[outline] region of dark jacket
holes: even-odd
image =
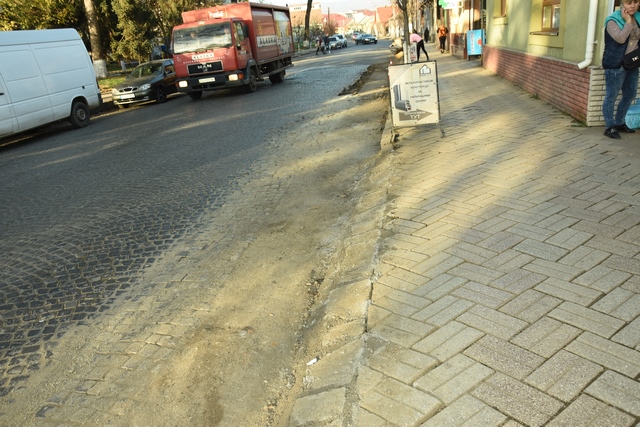
[[[602,62],[602,67],[605,69],[619,69],[622,65],[623,59],[628,43],[628,39],[622,44],[616,42],[609,34],[605,29],[605,44]]]
[[[611,21],[615,21],[621,30],[626,24],[626,22],[622,16],[620,10],[615,11],[605,19],[605,42],[602,63],[602,67],[605,69],[617,69],[621,67],[623,63],[623,59],[628,45],[628,38],[624,43],[620,44],[611,37],[606,28]],[[636,12],[634,16],[636,24],[640,25],[640,13]]]

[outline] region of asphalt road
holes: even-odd
[[[198,232],[202,218],[224,204],[240,178],[250,175],[281,129],[295,127],[297,122],[315,113],[317,106],[328,102],[357,79],[367,66],[388,57],[387,42],[382,40],[378,45],[349,47],[326,55],[297,57],[283,84],[272,85],[267,81],[256,93],[247,95],[225,92],[206,94],[199,102],[182,95],[171,96],[166,104],[151,104],[94,117],[89,127],[75,131],[63,124],[14,138],[0,149],[0,252],[4,255],[0,260],[0,397],[7,395],[46,363],[56,345],[68,330],[78,325],[91,325],[92,320],[113,309],[116,299],[138,285],[143,272],[163,257],[176,240]]]

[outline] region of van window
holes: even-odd
[[[0,68],[7,87],[11,94],[12,102],[17,103],[22,101],[39,97],[48,92],[42,79],[37,64],[30,50],[5,50],[0,52]],[[13,64],[10,66],[3,66],[3,64]]]
[[[29,50],[13,50],[0,52],[0,64],[19,64],[19,66],[3,67],[3,75],[6,82],[10,82],[35,78],[39,77],[39,70],[32,54]]]
[[[38,63],[43,74],[47,75],[60,73],[87,68],[87,60],[82,49],[78,49],[78,45],[61,45],[57,42],[44,47],[35,47],[34,50]]]

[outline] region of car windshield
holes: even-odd
[[[205,25],[189,28],[176,29],[173,34],[173,50],[175,54],[195,52],[201,52],[217,48],[227,48],[232,46],[232,41],[229,21],[215,24]]]
[[[148,63],[140,65],[133,70],[129,76],[129,77],[133,78],[137,78],[149,76],[158,75],[162,73],[163,68],[162,64],[158,63],[152,64]]]

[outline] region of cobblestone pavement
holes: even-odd
[[[401,426],[638,426],[640,414],[640,132],[616,142],[603,137],[601,128],[587,128],[482,68],[477,61],[463,61],[444,55],[437,55],[443,138],[437,126],[402,129],[384,167],[391,169],[387,188],[391,201],[384,224],[389,236],[383,242],[367,316],[367,333],[341,348],[330,363],[319,362],[306,369],[307,386],[295,403],[289,422],[289,426],[346,425],[366,427]]]
[[[117,145],[133,140],[141,146],[143,138],[123,137],[94,151],[69,154],[66,150],[85,150],[83,131],[103,134],[106,141],[112,129],[96,121],[88,128],[68,136],[78,140],[58,147],[23,147],[2,158],[5,170],[15,168],[21,158],[33,158],[29,169],[21,173],[25,181],[4,183],[0,250],[4,255],[0,272],[0,404],[15,405],[11,392],[18,390],[35,373],[52,364],[51,355],[64,339],[73,349],[85,344],[74,338],[92,336],[90,359],[76,361],[78,365],[86,367],[89,375],[68,372],[69,388],[52,389],[46,400],[29,407],[39,407],[36,417],[46,424],[79,423],[103,413],[113,414],[130,404],[110,393],[145,369],[147,363],[168,358],[175,351],[175,342],[205,314],[207,310],[197,308],[204,293],[211,300],[220,282],[230,270],[231,265],[195,278],[203,248],[224,253],[231,243],[239,245],[233,224],[241,217],[268,213],[285,191],[280,178],[269,175],[261,158],[263,147],[250,146],[255,138],[247,136],[248,130],[236,125],[228,130],[239,141],[227,150],[246,160],[252,170],[205,169],[191,158],[178,159],[172,152],[171,162],[185,167],[173,175],[163,170],[149,179],[133,176],[138,167],[133,159],[118,159]],[[38,193],[22,191],[28,188],[38,188],[38,171],[76,157],[87,157],[83,171],[112,162],[129,162],[130,169],[123,168],[127,186],[115,178],[115,169],[106,172],[110,185],[88,189],[84,199],[68,190],[70,180],[82,179],[61,167],[51,191]],[[321,94],[299,90],[307,84],[319,80],[325,71],[319,68],[299,78],[292,78],[284,90],[297,93],[281,116],[255,118],[253,125],[257,127],[270,120],[272,126],[317,111],[317,102],[337,95],[328,89],[318,88]],[[260,194],[239,194],[232,201],[229,196],[253,175],[262,177]],[[366,66],[345,66],[335,84],[347,86],[358,78]],[[282,108],[282,99],[263,91],[257,94],[274,111]],[[275,129],[260,142],[274,146],[284,131]],[[219,175],[231,182],[223,189],[216,185]],[[228,104],[241,105],[242,98],[229,96]],[[56,209],[61,209],[65,220],[55,221]],[[6,407],[0,406],[0,425],[10,420],[2,420]],[[152,109],[170,108],[178,100]],[[179,281],[184,284],[178,289],[168,284]],[[188,315],[175,314],[189,306]],[[119,308],[117,315],[109,311],[117,304]],[[209,230],[204,234],[204,224],[213,224]],[[156,265],[164,265],[162,271],[154,270]],[[221,139],[226,137],[219,129],[217,136]],[[111,373],[113,365],[122,368]],[[228,260],[238,254],[226,254]],[[185,280],[187,269],[192,276]],[[190,156],[203,156],[194,151]]]

